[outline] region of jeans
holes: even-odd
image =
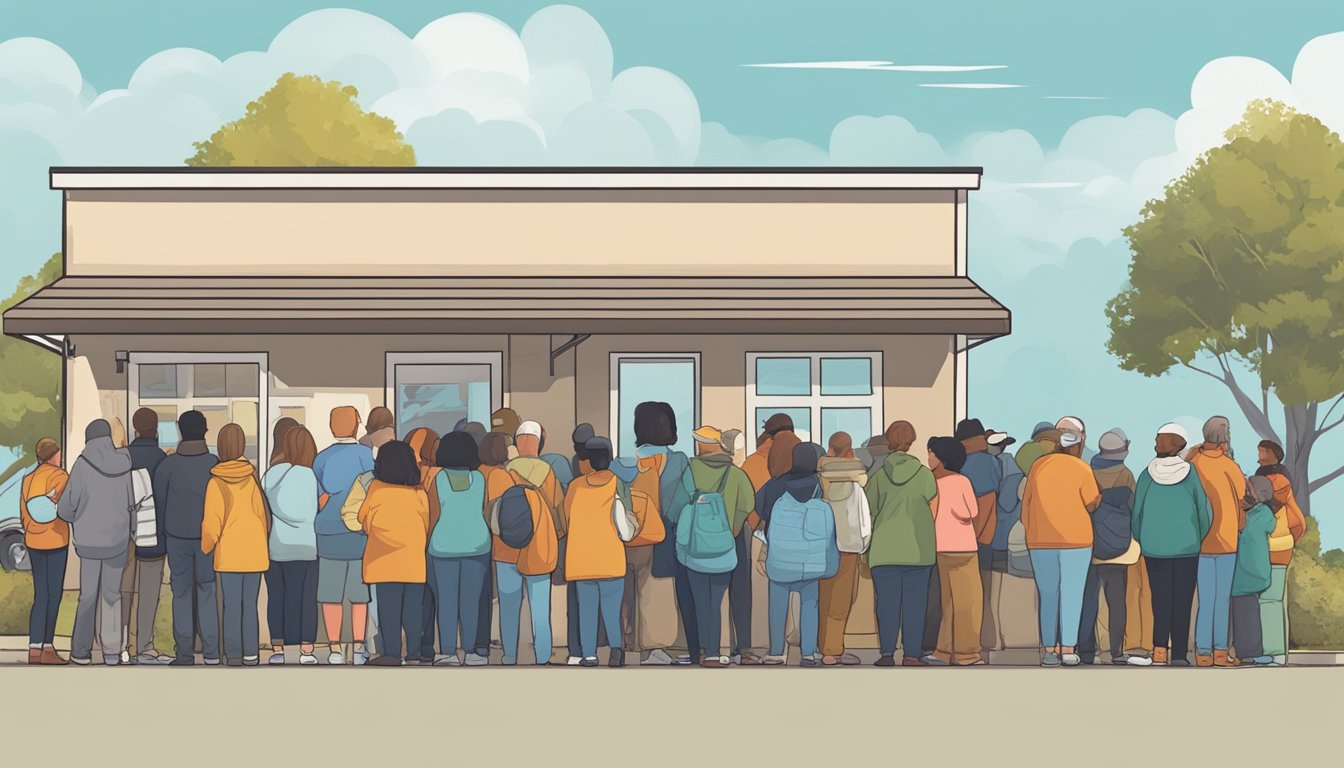
[[[752,644],[752,565],[751,550],[752,532],[745,524],[736,541],[737,567],[732,571],[728,592],[732,637],[732,654],[736,655],[750,651]]]
[[[379,583],[374,585],[374,590],[377,594],[378,625],[380,629],[378,649],[381,655],[396,658],[402,658],[403,642],[403,631],[406,641],[406,661],[419,660],[418,642],[421,636],[421,614],[425,583]]]
[[[676,608],[686,641],[691,664],[698,663],[703,659],[704,649],[696,604],[696,592],[691,588],[690,570],[678,561],[674,565],[674,584]],[[713,645],[718,646],[719,640],[716,635]]]
[[[475,644],[475,649],[478,654],[484,656],[488,655],[490,650],[493,613],[493,606],[496,589],[494,568],[488,567],[485,574],[479,606]]]
[[[1237,658],[1250,659],[1265,655],[1263,641],[1262,626],[1260,616],[1260,596],[1255,594],[1230,597],[1230,611]]]
[[[1190,556],[1175,558],[1145,557],[1152,594],[1153,624],[1153,648],[1170,648],[1170,660],[1186,660],[1188,651],[1191,611],[1196,585],[1199,556]]]
[[[800,616],[799,620],[800,650],[803,658],[812,658],[817,652],[819,614],[819,579],[792,582],[778,582],[770,580],[769,588],[770,656],[783,656],[786,648],[786,625],[791,592],[798,592],[800,597]]]
[[[226,658],[230,660],[255,658],[258,654],[259,638],[258,598],[262,577],[262,573],[219,573],[219,579],[222,592],[224,612],[223,621],[224,649]]]
[[[421,615],[421,633],[418,641],[419,657],[423,659],[433,660],[435,655],[435,643],[437,624],[437,608],[438,600],[431,558],[426,554],[426,581],[422,596]],[[408,637],[408,645],[413,643]]]
[[[1200,655],[1211,655],[1212,650],[1227,650],[1230,621],[1230,605],[1232,582],[1236,559],[1235,553],[1214,555],[1200,555],[1198,560],[1197,581],[1197,591],[1198,597],[1195,634],[1196,653]]]
[[[439,638],[439,651],[446,656],[456,656],[460,635],[462,648],[469,652],[476,652],[480,599],[491,561],[489,553],[477,556],[458,558],[430,558],[432,591],[434,595]]]
[[[904,657],[910,659],[921,658],[930,578],[933,566],[886,565],[870,568],[875,593],[880,651],[883,656],[894,656],[897,644],[898,630],[904,645]]]
[[[216,584],[212,558],[201,551],[199,539],[182,539],[169,536],[167,540],[167,554],[173,600],[173,628],[177,658],[186,661],[194,660],[194,641],[198,626],[204,659],[216,661],[219,657],[219,616],[217,610]]]
[[[53,644],[56,622],[63,593],[63,585],[68,563],[68,547],[51,550],[27,550],[31,564],[34,592],[33,606],[30,613],[29,632],[29,642],[32,646]]]
[[[105,659],[120,658],[122,628],[121,603],[121,582],[127,561],[127,552],[116,557],[101,560],[82,559],[80,570],[80,588],[71,645],[71,657],[81,659],[90,659],[94,640],[94,626],[97,621],[100,645]]]
[[[722,619],[721,614],[724,599],[732,579],[732,572],[713,574],[704,573],[687,569],[687,578],[693,600],[698,641],[696,645],[701,655],[701,660],[720,656]],[[691,641],[688,635],[688,646]]]
[[[270,637],[284,644],[314,644],[316,639],[318,618],[317,590],[318,576],[318,560],[304,561],[272,562],[265,576],[268,595],[267,615]]]
[[[536,664],[549,663],[552,652],[552,637],[550,621],[550,602],[551,580],[549,574],[530,576],[521,574],[515,563],[495,562],[495,572],[499,594],[500,630],[504,659],[517,663],[520,621],[523,596],[526,591],[530,611]]]
[[[599,619],[604,627],[608,638],[620,636],[621,630],[620,620],[625,584],[625,577],[572,582],[580,604],[580,645],[582,657],[594,659],[597,650]]]
[[[1286,605],[1286,577],[1288,566],[1282,565],[1271,565],[1271,586],[1259,595],[1259,601],[1262,632],[1263,655],[1282,656],[1287,655],[1289,626]]]
[[[1057,646],[1072,647],[1077,646],[1084,592],[1091,559],[1091,547],[1062,549],[1037,549],[1029,551],[1039,598],[1039,618],[1042,644],[1046,649]]]
[[[1095,564],[1090,567],[1085,588],[1082,615],[1080,622],[1078,653],[1086,660],[1095,659],[1098,639],[1096,635],[1100,598],[1098,593],[1104,590],[1109,614],[1110,654],[1113,660],[1124,655],[1127,614],[1127,575],[1129,566],[1114,564]]]

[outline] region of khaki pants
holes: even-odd
[[[1126,606],[1127,616],[1124,641],[1126,650],[1131,653],[1141,652],[1151,653],[1153,646],[1153,618],[1150,583],[1144,559],[1140,558],[1137,563],[1129,566],[1127,574]]]
[[[984,605],[984,598],[976,552],[966,553],[937,553],[942,613],[935,656],[944,662],[968,665],[981,660],[981,633]]]
[[[635,653],[675,647],[678,638],[679,620],[676,604],[674,578],[654,578],[651,572],[653,557],[653,546],[632,547],[626,550],[628,566],[622,613],[622,626],[627,650]]]
[[[1038,649],[1040,645],[1040,634],[1038,618],[1038,597],[1034,579],[995,573],[999,580],[999,589],[997,630],[1003,649]]]
[[[844,652],[846,626],[857,594],[860,555],[852,553],[840,553],[838,572],[831,578],[822,580],[819,585],[819,649],[824,656],[839,656]]]

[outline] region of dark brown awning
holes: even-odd
[[[87,334],[371,334],[411,333],[506,334],[799,334],[803,333],[956,334],[985,339],[1010,333],[1011,313],[971,280],[957,277],[565,277],[296,278],[292,277],[65,277],[4,313],[4,333],[14,336],[52,336]]]

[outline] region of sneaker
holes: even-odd
[[[920,659],[923,664],[927,666],[949,666],[948,662],[944,661],[935,655],[929,654]]]
[[[697,663],[698,660],[687,654],[683,654],[677,656],[673,661],[674,665],[688,666]]]
[[[585,667],[596,667],[600,664],[596,657],[586,657],[580,660],[580,666]]]
[[[1153,659],[1145,656],[1129,656],[1122,662],[1130,666],[1148,667],[1153,665]]]
[[[456,654],[452,655],[441,656],[433,662],[434,666],[447,667],[457,667],[462,666],[462,662]]]
[[[874,664],[874,666],[881,667],[894,667],[897,665],[893,655],[882,655]]]
[[[111,656],[107,657],[104,657],[103,662],[104,666],[118,666],[123,663],[120,657],[116,656]]]
[[[33,665],[42,665],[42,654],[43,652],[41,646],[35,647],[30,647],[28,653],[28,664]]]
[[[583,661],[582,657],[576,656],[567,656],[566,666],[578,666]]]
[[[1247,660],[1243,660],[1243,664],[1250,666],[1268,666],[1273,664],[1273,656],[1260,656]]]
[[[799,667],[819,667],[823,665],[823,661],[813,656],[811,657],[804,657],[800,659]]]
[[[75,657],[72,655],[69,660],[73,664],[81,666],[90,666],[92,662],[91,658],[85,658]]]
[[[1118,656],[1112,657],[1111,662],[1112,665],[1120,666],[1124,666],[1128,664],[1128,657],[1122,655]]]
[[[151,666],[160,665],[165,665],[171,662],[173,658],[153,652],[145,652],[137,655],[134,660],[134,664]]]
[[[345,660],[344,655],[339,651],[333,651],[328,654],[327,663],[329,665],[345,665]]]
[[[839,655],[839,664],[846,666],[852,666],[861,664],[861,659],[853,653],[846,652]]]
[[[221,662],[219,658],[204,658],[204,664],[208,666],[220,666]]]
[[[383,667],[399,667],[403,665],[403,661],[399,658],[385,655],[380,655],[370,659],[367,663],[368,666]]]
[[[726,656],[719,656],[717,657],[709,657],[700,662],[701,668],[721,668],[731,666],[731,659]]]
[[[612,648],[609,655],[608,667],[613,668],[620,668],[624,666],[625,660],[625,654],[624,649],[618,648]]]
[[[489,662],[488,656],[475,653],[467,653],[465,661],[465,666],[471,667],[484,666],[488,666]]]
[[[912,657],[903,657],[902,666],[913,667],[922,667],[927,665],[920,659]]]
[[[259,665],[259,658],[256,656],[245,656],[242,661],[243,665],[251,667]]]
[[[777,666],[784,665],[787,659],[785,655],[768,655],[762,660],[762,664],[768,666]]]
[[[309,653],[301,653],[299,657],[299,665],[318,665],[318,658],[313,654]]]
[[[362,666],[370,663],[371,655],[367,647],[359,647],[353,650],[352,660],[353,666]]]
[[[194,666],[195,662],[194,659],[184,658],[175,658],[170,662],[169,666],[189,667]]]
[[[286,660],[283,652],[275,652],[267,660],[268,665],[280,666],[285,664]]]
[[[128,664],[132,663],[132,660],[128,650],[122,650],[119,657],[119,663],[124,664]]]
[[[664,650],[658,649],[649,653],[647,657],[641,661],[641,665],[672,665],[674,661]]]
[[[1062,656],[1062,664],[1069,667],[1081,665],[1081,659],[1079,655],[1075,653],[1064,653]]]
[[[1048,651],[1043,654],[1041,665],[1043,667],[1058,667],[1062,665],[1061,655]]]
[[[1287,659],[1287,655],[1273,655],[1271,659],[1270,665],[1275,666],[1286,666]]]
[[[1078,654],[1080,658],[1080,663],[1084,665],[1095,665],[1095,655],[1088,655]]]
[[[750,653],[734,654],[731,658],[733,665],[750,666],[759,665],[761,661],[760,657]]]

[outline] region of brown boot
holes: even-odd
[[[1214,666],[1214,657],[1207,655],[1196,655],[1196,667],[1210,667]]]
[[[41,663],[45,665],[66,665],[70,662],[58,654],[54,648],[47,646],[42,649],[41,656]]]
[[[1234,668],[1240,666],[1240,662],[1235,658],[1226,650],[1215,650],[1213,660],[1213,667]]]
[[[37,665],[42,663],[42,648],[34,648],[30,647],[28,653],[28,664],[33,665]]]
[[[1165,647],[1155,647],[1152,652],[1152,659],[1153,665],[1168,665],[1169,661],[1169,649]]]

